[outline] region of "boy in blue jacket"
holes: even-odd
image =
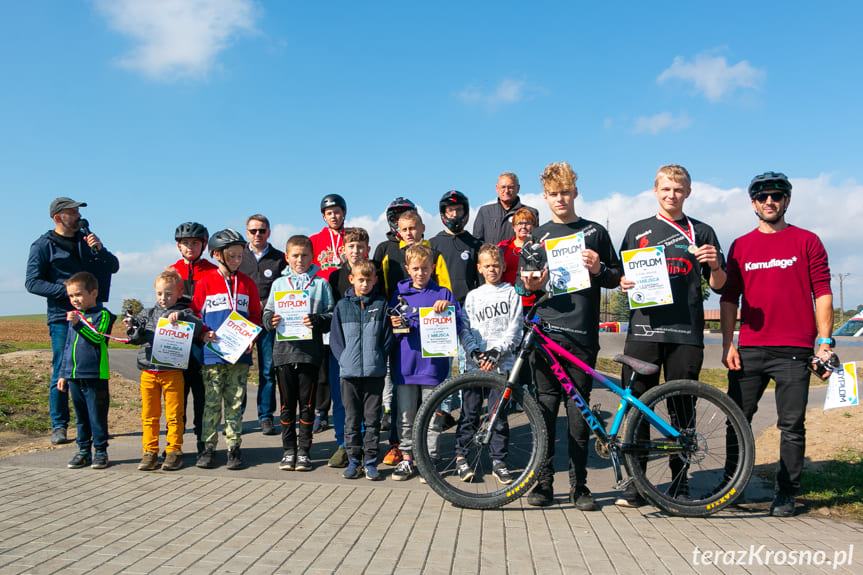
[[[450,357],[423,357],[421,348],[419,307],[432,307],[436,313],[441,313],[451,306],[455,309],[457,334],[462,329],[460,306],[450,290],[440,286],[431,279],[434,259],[432,248],[421,244],[413,244],[405,250],[405,265],[409,278],[399,282],[391,302],[392,308],[398,308],[406,304],[409,311],[402,317],[391,317],[392,327],[400,327],[404,319],[411,331],[395,335],[399,345],[395,355],[395,385],[399,386],[397,395],[400,420],[400,430],[402,459],[393,474],[393,479],[398,481],[410,479],[417,473],[412,456],[412,428],[420,402],[428,397],[436,386],[450,375]],[[440,432],[440,423],[432,424],[432,433]],[[434,446],[434,437],[430,443]]]
[[[109,371],[107,342],[115,317],[97,301],[98,283],[96,277],[88,272],[78,272],[64,282],[69,300],[74,309],[65,313],[69,324],[57,384],[58,390],[70,393],[77,420],[77,442],[79,450],[68,464],[69,468],[77,469],[89,465],[96,470],[108,467],[107,449],[108,445]],[[95,448],[95,456],[91,457],[91,446]]]
[[[381,480],[377,465],[382,396],[389,352],[394,342],[385,298],[374,293],[377,277],[374,264],[366,259],[353,264],[349,277],[352,286],[336,305],[333,315],[330,338],[331,349],[339,364],[341,397],[345,410],[345,445],[348,455],[348,466],[343,474],[344,478],[354,479],[361,476],[364,464],[366,477],[370,480]],[[365,428],[361,437],[361,427]]]

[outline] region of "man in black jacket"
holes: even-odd
[[[473,230],[473,235],[482,243],[490,243],[496,245],[515,236],[512,224],[512,217],[520,208],[525,207],[531,210],[538,219],[538,212],[535,208],[523,205],[518,196],[520,187],[517,175],[511,172],[505,172],[499,176],[496,186],[497,200],[492,204],[483,205],[479,208]]]
[[[69,421],[68,392],[57,389],[57,382],[68,326],[65,314],[73,309],[66,292],[65,281],[77,272],[84,271],[92,273],[99,283],[97,302],[108,302],[111,276],[119,270],[119,260],[103,246],[100,239],[88,229],[82,230],[79,208],[88,206],[83,202],[77,202],[67,197],[59,197],[52,201],[48,212],[56,227],[39,237],[31,246],[27,264],[25,287],[28,292],[47,298],[47,322],[52,345],[53,359],[53,369],[49,395],[49,406],[52,425],[51,443],[56,444],[67,443],[67,429]]]
[[[247,219],[246,233],[249,243],[243,253],[243,260],[238,270],[251,277],[257,284],[262,310],[266,303],[272,283],[279,277],[287,264],[284,253],[274,247],[268,242],[271,232],[268,218],[260,214],[254,214]],[[257,413],[263,435],[276,435],[273,423],[273,417],[276,407],[275,390],[276,386],[272,360],[274,331],[263,330],[255,342],[258,360],[258,378]]]

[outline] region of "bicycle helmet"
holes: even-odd
[[[770,171],[756,176],[751,180],[748,190],[749,195],[751,199],[757,194],[765,190],[769,190],[774,189],[784,191],[789,197],[791,194],[792,186],[785,174],[778,172],[774,172]]]
[[[411,210],[416,210],[415,204],[409,199],[402,197],[397,197],[389,204],[386,210],[386,219],[391,231],[398,237],[401,239],[398,229],[398,219],[402,213]]]
[[[441,219],[445,227],[455,234],[457,234],[463,231],[469,216],[469,205],[468,198],[463,194],[456,190],[452,190],[443,195],[439,203],[439,208]],[[464,208],[464,212],[462,216],[456,217],[446,217],[446,207],[461,204]]]
[[[320,211],[323,213],[326,209],[336,207],[341,207],[346,213],[346,202],[344,198],[338,194],[328,194],[321,200],[320,207]]]
[[[215,252],[222,250],[233,245],[241,245],[245,246],[246,241],[240,233],[230,228],[216,232],[209,240],[208,245],[208,249],[211,255]]]
[[[201,224],[196,222],[185,222],[178,226],[175,231],[175,241],[179,242],[182,239],[200,239],[205,244],[209,241],[209,236],[207,228]]]

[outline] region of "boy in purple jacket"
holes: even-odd
[[[433,268],[433,253],[430,247],[420,244],[413,244],[405,250],[405,265],[409,278],[398,282],[391,304],[395,309],[406,303],[408,309],[403,317],[392,317],[393,327],[402,327],[404,319],[411,330],[407,333],[395,333],[398,345],[394,372],[395,384],[399,386],[397,395],[400,420],[400,447],[403,457],[392,476],[397,481],[411,479],[417,472],[412,456],[412,429],[419,404],[450,374],[450,357],[422,357],[419,327],[419,307],[432,307],[436,313],[442,313],[450,306],[454,307],[456,318],[456,333],[461,331],[461,310],[450,289],[440,286],[431,279]]]

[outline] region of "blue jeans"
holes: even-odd
[[[256,342],[258,357],[258,380],[257,403],[258,421],[268,420],[272,421],[276,408],[276,399],[275,392],[277,387],[273,365],[273,350],[275,331],[263,330]]]
[[[335,438],[337,445],[344,446],[345,418],[345,409],[342,401],[341,390],[340,368],[337,360],[333,354],[329,352],[329,373],[330,391],[332,404],[331,409],[332,413]]]
[[[68,380],[70,394],[77,418],[77,443],[80,451],[90,452],[91,446],[97,451],[106,451],[108,444],[108,421],[109,395],[108,380],[97,379]]]
[[[67,427],[70,419],[69,406],[69,391],[60,391],[57,387],[57,380],[59,375],[68,328],[68,323],[64,321],[48,324],[52,348],[52,376],[49,391],[49,409],[52,428]]]

